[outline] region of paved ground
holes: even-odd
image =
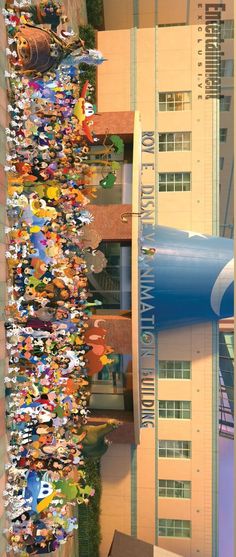
[[[78,32],[78,27],[81,25],[86,25],[87,23],[87,19],[86,0],[64,0],[64,2],[65,10],[69,18],[69,22],[73,23],[72,24],[72,27],[75,32]]]

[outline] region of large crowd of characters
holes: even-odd
[[[8,222],[7,228],[8,298],[6,328],[7,349],[9,358],[8,374],[5,378],[7,399],[7,423],[9,438],[6,488],[4,493],[6,512],[9,522],[5,532],[7,539],[7,550],[24,555],[49,553],[63,544],[78,526],[69,507],[78,504],[87,504],[95,491],[86,483],[86,468],[84,464],[83,441],[87,433],[82,426],[86,423],[89,392],[86,355],[91,348],[84,340],[91,313],[88,289],[86,254],[90,249],[84,247],[82,230],[93,218],[88,209],[89,202],[96,194],[91,184],[92,168],[86,161],[94,136],[89,128],[90,142],[85,136],[75,110],[81,91],[78,59],[74,64],[71,57],[66,65],[61,64],[44,73],[24,72],[24,57],[29,61],[28,43],[21,29],[35,13],[35,9],[24,10],[24,2],[21,10],[8,8],[4,13],[8,33],[10,70],[5,72],[9,85],[9,106],[10,123],[6,131],[8,151],[5,169],[8,182],[7,214]],[[46,9],[53,15],[58,2],[44,2]],[[85,117],[90,117],[90,103],[84,98]],[[90,56],[81,41],[79,57]],[[87,82],[84,91],[89,95],[90,87]],[[59,6],[57,16],[61,14]]]

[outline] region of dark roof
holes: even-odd
[[[118,531],[115,531],[112,544],[109,552],[107,557],[153,557],[153,545],[137,539],[131,536],[122,533]]]

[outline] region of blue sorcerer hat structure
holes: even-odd
[[[174,229],[162,226],[144,226],[140,262],[141,296],[141,307],[143,314],[154,313],[156,329],[160,330],[218,320],[233,316],[233,241],[225,238]]]

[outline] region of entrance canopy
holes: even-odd
[[[109,552],[108,557],[168,557],[181,557],[179,554],[173,553],[166,550],[130,536],[122,533],[118,531],[115,531],[113,541]]]

